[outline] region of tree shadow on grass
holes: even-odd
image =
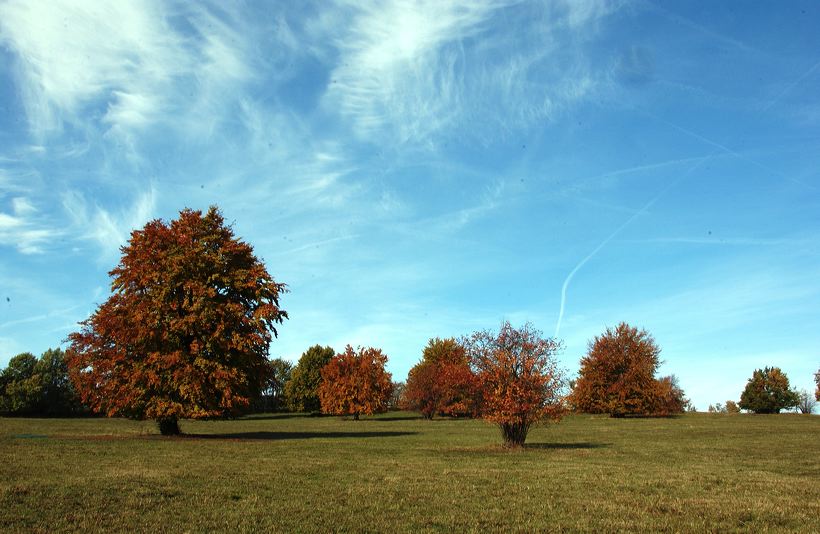
[[[340,432],[275,432],[261,431],[259,432],[246,432],[215,434],[184,434],[180,437],[195,439],[232,440],[283,440],[324,438],[329,439],[354,438],[373,438],[396,437],[412,435],[418,434],[415,432],[387,431],[366,432],[362,431]]]
[[[379,416],[370,417],[361,419],[362,421],[381,422],[408,421],[415,420],[420,420],[424,418],[420,415],[408,415],[406,416],[387,416],[383,417]]]
[[[316,417],[309,413],[263,413],[261,414],[252,414],[241,417],[240,420],[246,421],[267,420],[278,420],[298,418],[305,418]]]
[[[524,449],[546,449],[550,450],[575,449],[588,449],[607,448],[611,446],[611,443],[578,442],[577,442],[570,443],[524,443]]]

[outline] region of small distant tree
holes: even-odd
[[[436,414],[456,416],[474,414],[476,406],[476,378],[470,366],[464,347],[454,339],[436,339],[430,339],[424,350],[421,361],[410,370],[404,395],[405,408],[421,412],[426,419],[430,419]]]
[[[622,322],[613,329],[609,328],[600,336],[596,336],[589,344],[587,355],[582,358],[580,371],[572,397],[572,402],[579,411],[587,413],[608,413],[615,417],[631,415],[649,415],[657,413],[659,404],[663,404],[662,393],[670,400],[678,394],[671,391],[671,383],[659,384],[654,375],[659,364],[660,349],[650,334]]]
[[[349,344],[344,352],[333,357],[321,371],[322,381],[318,390],[322,411],[327,414],[342,415],[352,415],[354,420],[358,420],[361,414],[371,414],[386,411],[392,392],[391,375],[385,369],[388,357],[380,349],[369,347],[360,347],[356,351]]]
[[[805,390],[803,390],[798,393],[798,401],[797,408],[801,414],[811,414],[813,411],[816,404],[815,397]]]
[[[653,410],[653,414],[666,416],[683,413],[688,402],[675,374],[661,378],[655,382],[658,390],[656,396],[656,404]]]
[[[799,402],[798,394],[790,388],[789,381],[786,375],[777,367],[765,367],[767,368],[754,370],[753,376],[749,379],[740,399],[739,407],[760,414],[776,414],[782,410],[796,407]]]
[[[715,413],[724,414],[722,413],[727,413],[727,412],[726,408],[722,405],[722,403],[717,402],[719,403],[715,403],[714,410]]]
[[[271,412],[280,411],[285,408],[285,387],[290,378],[293,366],[290,362],[281,358],[278,358],[268,361],[268,373],[265,380],[264,388],[259,398],[254,403],[254,410],[258,412]]]
[[[815,399],[820,402],[820,369],[814,374],[815,384],[816,382]]]
[[[163,435],[179,434],[179,418],[229,418],[246,410],[263,388],[268,369],[268,349],[276,328],[288,316],[279,306],[279,297],[286,289],[284,284],[275,282],[250,245],[237,238],[215,206],[206,213],[185,209],[179,213],[179,218],[168,223],[158,219],[133,232],[127,245],[123,247],[120,264],[111,271],[112,295],[82,324],[80,331],[70,334],[66,359],[72,381],[83,402],[93,410],[111,416],[156,420]]]
[[[328,346],[315,345],[306,350],[301,356],[296,366],[292,371],[290,378],[285,387],[285,395],[289,410],[297,412],[317,412],[321,410],[321,403],[319,398],[318,389],[322,381],[321,370],[335,355],[335,350]]]
[[[482,396],[480,416],[500,426],[504,447],[521,447],[525,442],[528,432],[533,425],[548,421],[559,422],[566,410],[564,399],[565,378],[557,365],[556,353],[561,346],[556,340],[543,338],[541,333],[528,323],[517,329],[505,321],[497,333],[490,331],[478,331],[463,341],[478,379],[479,390]]]
[[[0,391],[0,412],[16,415],[30,415],[36,411],[41,392],[41,385],[35,374],[35,368],[37,364],[37,358],[28,351],[14,356],[3,371],[0,380],[2,384],[2,391]]]
[[[737,403],[731,400],[727,400],[725,404],[725,407],[726,413],[731,414],[736,414],[740,413],[740,409],[737,404]]]
[[[388,410],[398,410],[402,409],[403,403],[404,394],[406,383],[402,381],[395,382],[395,380],[392,384],[392,391],[390,399],[388,405]]]
[[[715,406],[711,404],[710,404],[707,409],[707,412],[710,413],[716,413],[717,411]]]

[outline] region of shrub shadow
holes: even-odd
[[[552,449],[556,450],[567,449],[589,449],[606,448],[611,447],[612,443],[575,442],[573,443],[524,443],[524,449]]]
[[[261,431],[259,432],[245,432],[218,434],[185,434],[180,437],[195,439],[234,440],[282,440],[323,438],[328,439],[355,438],[372,438],[395,437],[414,435],[418,432],[386,431],[367,432],[363,431],[339,432],[277,432]]]

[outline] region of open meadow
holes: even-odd
[[[394,412],[356,422],[339,418],[281,414],[261,415],[234,421],[182,422],[183,438],[159,437],[154,423],[112,419],[0,419],[0,531],[287,531],[616,531],[817,531],[820,514],[820,417],[791,415],[766,416],[689,414],[675,418],[615,419],[604,416],[570,416],[557,425],[531,430],[524,451],[501,450],[499,433],[495,426],[476,420],[422,420],[412,413]]]

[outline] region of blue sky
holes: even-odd
[[[395,378],[404,379],[428,339],[527,321],[564,341],[563,364],[573,374],[590,338],[621,321],[649,329],[662,349],[662,374],[674,373],[698,408],[738,397],[755,367],[780,366],[798,388],[810,389],[820,360],[820,7],[816,2],[505,2],[501,1],[259,2],[30,2],[0,2],[0,366],[16,353],[55,347],[110,294],[108,273],[132,230],[155,218],[173,219],[182,208],[205,209],[214,203],[290,292],[281,301],[290,315],[270,353],[294,360],[311,344],[382,346]]]

